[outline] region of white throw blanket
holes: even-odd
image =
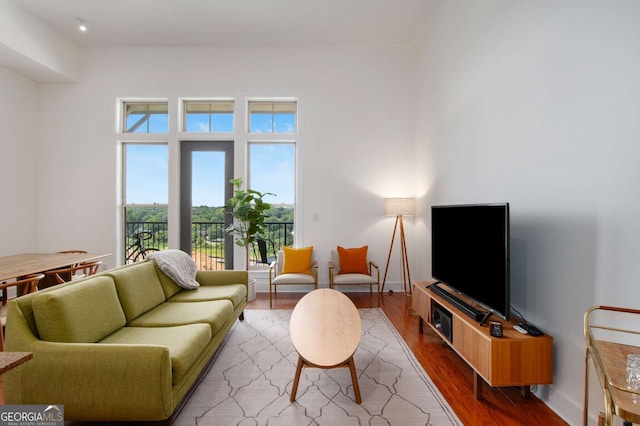
[[[186,253],[180,250],[170,249],[150,254],[147,258],[154,260],[160,269],[164,273],[181,287],[187,289],[195,289],[199,287],[199,283],[195,279],[197,270],[197,266],[192,258]]]

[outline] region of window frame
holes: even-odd
[[[124,135],[141,135],[156,134],[167,135],[171,130],[170,109],[169,100],[165,98],[159,99],[119,99],[119,109],[118,113],[119,121],[117,124],[117,132]],[[146,118],[147,130],[148,131],[144,132],[127,131],[126,127],[127,123],[127,105],[132,105],[134,104],[151,106],[149,105],[159,105],[161,104],[166,105],[167,130],[160,132],[153,132],[149,131],[149,121],[150,117]]]
[[[175,180],[179,170],[179,153],[182,140],[234,140],[236,148],[233,160],[237,177],[244,176],[245,182],[250,183],[249,143],[293,143],[295,152],[294,181],[294,244],[300,244],[304,241],[303,206],[299,204],[301,200],[302,182],[300,174],[300,157],[304,148],[302,143],[300,114],[301,100],[297,97],[252,97],[239,95],[231,97],[183,97],[177,96],[143,98],[127,97],[119,97],[115,99],[115,115],[114,130],[115,134],[117,167],[116,184],[117,201],[116,218],[117,229],[115,253],[117,265],[124,260],[123,246],[125,235],[125,208],[149,206],[141,204],[126,204],[126,172],[122,153],[126,144],[164,144],[168,146],[169,179],[168,184],[168,204],[150,206],[167,208],[168,218],[169,243],[175,247],[179,238],[179,198],[180,190]],[[232,101],[234,106],[233,117],[233,132],[217,132],[201,133],[184,131],[184,101]],[[250,132],[250,116],[249,103],[258,101],[267,102],[295,102],[295,127],[291,133],[280,132],[266,133]],[[126,132],[125,107],[131,103],[165,103],[167,108],[168,133],[136,133]]]
[[[251,135],[294,135],[298,134],[299,122],[299,104],[298,99],[290,98],[248,98],[246,106],[246,132]],[[253,104],[258,105],[271,105],[271,131],[264,131],[256,132],[252,131],[252,122],[251,117]],[[282,105],[291,104],[295,105],[293,113],[294,117],[294,124],[292,132],[287,132],[275,131],[276,121],[274,118],[276,114],[280,114],[280,112],[275,111],[275,106],[279,104]]]
[[[232,135],[236,133],[236,112],[237,104],[235,98],[223,98],[214,97],[210,98],[180,98],[179,103],[179,128],[181,133],[190,135],[197,134],[217,134]],[[210,104],[209,113],[208,112],[209,130],[207,131],[191,131],[187,130],[187,109],[189,103],[206,103]],[[212,118],[211,105],[216,103],[231,103],[232,105],[231,113],[232,117],[232,129],[229,131],[216,131],[212,129]]]
[[[165,208],[169,217],[170,213],[170,167],[170,153],[171,149],[168,140],[160,140],[158,139],[150,140],[142,138],[139,139],[123,139],[118,141],[118,168],[119,172],[118,183],[118,201],[117,228],[119,231],[116,240],[117,244],[116,246],[117,264],[124,264],[126,255],[124,244],[127,237],[126,223],[126,210],[129,208]],[[127,203],[127,157],[127,146],[131,145],[141,145],[146,146],[159,145],[167,147],[167,159],[168,169],[166,185],[167,185],[167,203],[160,203],[156,202],[150,203]],[[135,134],[141,136],[146,134]],[[125,135],[134,135],[129,133]]]

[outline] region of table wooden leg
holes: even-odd
[[[349,359],[348,363],[354,389],[355,398],[356,398],[356,403],[361,404],[361,396],[357,376],[354,359],[352,355]]]
[[[481,400],[482,398],[482,394],[483,380],[481,376],[476,372],[474,370],[474,376],[473,380],[474,388],[474,396],[476,400]]]
[[[296,398],[297,390],[301,373],[303,366],[303,361],[302,357],[299,356],[294,381],[292,387],[290,399],[290,402],[294,402]]]

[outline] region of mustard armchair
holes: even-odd
[[[296,248],[284,247],[277,252],[276,260],[271,263],[269,267],[269,285],[270,307],[272,309],[273,301],[273,297],[277,295],[277,285],[313,285],[316,290],[318,287],[318,264],[314,257],[313,246],[302,248]]]
[[[336,285],[350,285],[369,286],[371,295],[373,295],[373,286],[376,286],[377,299],[379,307],[381,302],[380,291],[380,273],[378,263],[368,260],[368,246],[357,248],[345,248],[338,246],[337,250],[331,250],[331,259],[329,262],[329,276],[330,288],[334,289]],[[341,258],[343,264],[341,267]]]

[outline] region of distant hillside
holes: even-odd
[[[146,206],[144,207],[128,207],[126,210],[126,217],[125,222],[168,222],[168,216],[167,207],[160,207]],[[192,222],[201,222],[224,223],[224,207],[197,206],[192,208]],[[292,207],[274,207],[267,212],[267,217],[265,222],[289,223],[293,223],[294,211]]]

